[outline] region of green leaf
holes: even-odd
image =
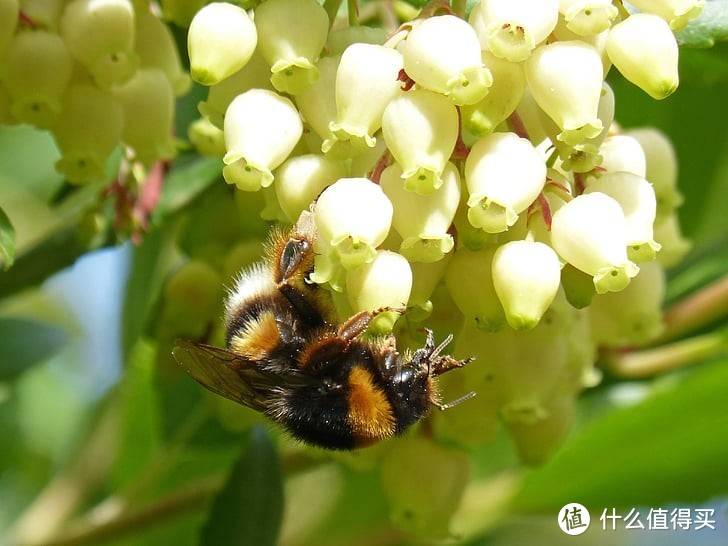
[[[171,225],[167,228],[156,230],[146,234],[142,242],[139,246],[134,247],[129,273],[127,279],[122,310],[121,345],[125,361],[130,351],[141,335],[150,313],[158,299],[159,294],[174,254],[174,238],[175,226]]]
[[[0,369],[0,382],[16,376],[32,366],[41,362],[50,356],[62,346],[67,341],[67,334],[62,328],[48,324],[24,319],[0,318]]]
[[[676,33],[677,38],[680,45],[691,47],[699,47],[703,48],[713,46],[716,41],[728,40],[728,2],[724,0],[708,1],[705,4],[704,8],[700,16],[690,22],[687,27]]]
[[[653,394],[636,405],[610,411],[576,434],[549,463],[527,476],[524,486],[515,502],[515,508],[525,512],[555,510],[569,502],[576,502],[595,508],[644,505],[655,506],[672,502],[698,503],[728,493],[728,475],[725,471],[725,462],[728,458],[728,406],[725,394],[728,390],[728,361],[724,360],[701,366],[688,375],[667,377],[657,385]]]
[[[0,207],[0,258],[4,264],[4,270],[8,270],[12,265],[14,261],[15,251],[15,231],[6,213]]]
[[[277,454],[264,426],[258,425],[251,431],[249,443],[243,456],[236,462],[226,483],[214,499],[208,519],[201,532],[199,544],[203,546],[236,545],[272,546],[276,544],[282,518],[283,502],[282,476]]]

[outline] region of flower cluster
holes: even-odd
[[[436,431],[464,443],[492,436],[497,416],[509,426],[524,460],[541,461],[565,433],[578,392],[599,380],[593,368],[596,346],[640,343],[659,333],[665,268],[675,263],[690,247],[680,234],[675,212],[682,199],[676,187],[676,161],[669,141],[654,128],[623,130],[614,120],[614,95],[604,80],[612,66],[655,99],[665,98],[678,88],[677,45],[673,32],[699,13],[703,1],[632,2],[643,12],[631,14],[618,2],[586,0],[480,0],[467,21],[445,10],[427,10],[386,37],[381,29],[353,27],[331,31],[326,11],[314,0],[280,0],[267,0],[251,12],[224,2],[206,5],[191,21],[189,39],[192,78],[211,87],[199,109],[204,117],[191,129],[202,150],[223,158],[225,180],[242,190],[266,192],[269,218],[292,222],[315,201],[314,215],[319,233],[313,281],[330,288],[342,317],[364,309],[409,307],[405,322],[385,314],[372,327],[380,333],[396,328],[401,340],[416,329],[409,327],[427,317],[446,331],[460,329],[455,353],[476,356],[478,363],[442,381],[480,394],[475,400],[437,416]]]
[[[81,184],[101,180],[106,170],[107,157],[122,144],[128,147],[133,158],[146,164],[175,155],[175,147],[172,135],[175,97],[187,93],[191,80],[183,69],[177,48],[170,30],[148,7],[140,8],[130,0],[88,0],[21,2],[17,0],[1,0],[0,5],[0,124],[10,125],[26,123],[51,132],[62,155],[55,167],[71,183]]]

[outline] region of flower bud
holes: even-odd
[[[224,126],[224,119],[226,111],[232,100],[241,94],[252,89],[272,89],[269,76],[269,68],[260,54],[255,51],[244,67],[220,82],[209,87],[207,100],[198,102],[198,109],[201,114],[206,117],[216,126],[222,130]]]
[[[630,0],[630,3],[643,12],[651,13],[657,15],[669,23],[670,28],[674,31],[681,30],[687,25],[689,21],[699,16],[705,4],[705,0]]]
[[[420,22],[413,27],[402,47],[405,71],[419,86],[446,95],[455,105],[472,104],[478,102],[485,96],[492,82],[491,74],[482,64],[480,43],[474,29],[465,21],[453,15],[442,15],[428,18]]]
[[[393,210],[392,204],[378,185],[365,178],[342,178],[324,190],[317,201],[314,213],[320,243],[330,245],[332,254],[345,268],[352,268],[372,261],[376,255],[376,249],[385,239],[391,226]]]
[[[144,68],[137,71],[130,81],[113,89],[113,94],[120,102],[124,112],[123,141],[134,149],[137,159],[144,163],[150,163],[160,159],[168,159],[174,156],[176,150],[172,136],[174,113],[174,94],[169,81],[161,70],[153,68]]]
[[[476,325],[479,329],[489,332],[498,331],[505,323],[505,314],[494,287],[492,275],[492,261],[495,251],[494,247],[487,247],[483,250],[473,251],[461,247],[453,254],[445,274],[445,281],[449,292],[455,304],[465,316],[466,324]]]
[[[107,158],[121,142],[124,119],[121,105],[111,94],[91,85],[77,84],[69,86],[64,95],[62,111],[53,129],[53,134],[63,156],[56,164],[57,170],[65,175],[68,182],[80,184],[97,181],[105,174]]]
[[[601,165],[602,169],[608,173],[621,172],[629,172],[641,177],[645,177],[646,173],[646,161],[644,151],[637,140],[629,136],[622,134],[608,136],[604,141],[600,149],[600,153],[603,159]]]
[[[424,195],[434,193],[442,184],[442,172],[455,147],[459,128],[458,114],[455,106],[443,96],[423,89],[416,89],[395,98],[387,105],[382,118],[382,131],[389,150],[394,158],[402,168],[405,189]]]
[[[176,96],[186,95],[191,86],[191,79],[182,66],[179,52],[173,36],[168,26],[150,12],[138,9],[135,16],[135,49],[139,58],[141,67],[159,68],[165,73],[169,80]]]
[[[655,195],[651,185],[642,177],[630,172],[610,172],[589,183],[584,193],[600,192],[613,198],[620,204],[626,221],[626,238],[628,257],[635,262],[652,260],[660,249],[660,245],[653,240],[653,225],[655,217],[656,206]]]
[[[225,165],[223,175],[226,181],[245,191],[256,191],[262,187],[268,187],[273,181],[272,170],[281,164],[289,155],[301,136],[303,128],[298,112],[290,100],[271,91],[260,89],[252,89],[234,98],[227,110],[224,122],[224,130],[227,152],[223,159]]]
[[[560,284],[560,265],[558,256],[549,246],[543,243],[521,240],[512,241],[498,247],[493,257],[492,266],[493,283],[499,299],[504,309],[508,323],[515,330],[530,329],[537,325],[546,310],[554,299]]]
[[[205,6],[196,13],[190,24],[188,32],[188,50],[192,80],[208,86],[218,83],[241,69],[250,59],[257,45],[257,33],[255,25],[245,10],[238,6],[225,2],[213,2]]]
[[[333,138],[327,138],[322,145],[322,151],[327,154],[331,151],[339,156],[353,157],[374,146],[376,140],[373,135],[381,126],[383,112],[391,100],[402,93],[401,82],[397,79],[402,68],[402,55],[396,50],[382,46],[366,44],[353,44],[347,48],[343,54],[337,71],[336,84],[336,101],[337,115],[336,122],[329,124]],[[331,150],[336,146],[344,149],[339,152]]]
[[[523,95],[526,83],[523,68],[520,64],[507,61],[497,57],[487,51],[482,51],[482,60],[493,76],[493,83],[490,87],[487,95],[480,101],[474,104],[461,106],[461,112],[464,128],[476,136],[484,136],[493,132],[497,126],[509,117],[516,108]]]
[[[627,258],[627,227],[623,211],[618,202],[611,197],[599,192],[595,192],[578,196],[560,208],[552,217],[551,236],[553,247],[565,261],[593,277],[596,292],[600,294],[610,291],[618,291],[624,289],[639,271],[638,267]]]
[[[559,0],[559,11],[563,16],[568,29],[579,35],[592,35],[597,34],[609,28],[619,12],[613,4],[611,0]]]
[[[378,250],[372,261],[348,270],[346,276],[346,291],[349,303],[354,312],[369,310],[373,311],[383,307],[401,308],[407,305],[411,292],[413,279],[410,265],[402,255],[388,250]],[[399,315],[396,311],[388,311],[376,316],[370,326],[371,331],[378,334],[390,333]]]
[[[626,130],[626,135],[636,139],[644,152],[646,161],[646,172],[645,177],[653,186],[656,196],[658,217],[666,217],[672,214],[683,202],[683,197],[677,188],[677,162],[674,149],[669,139],[657,129],[649,127]]]
[[[18,121],[32,124],[40,128],[48,128],[52,126],[61,110],[61,97],[71,78],[73,60],[60,36],[43,30],[29,30],[21,29],[16,34],[8,46],[4,62],[3,82],[10,97],[10,112]]]
[[[568,144],[575,145],[597,136],[604,126],[598,116],[599,103],[602,92],[603,71],[601,59],[595,49],[579,41],[566,41],[544,45],[537,48],[525,64],[526,79],[533,97],[540,107],[561,129],[558,139]]]
[[[546,166],[542,156],[527,139],[521,138],[513,133],[494,133],[479,140],[472,148],[465,164],[465,177],[470,196],[467,202],[468,208],[468,219],[472,225],[490,233],[498,233],[506,230],[516,222],[518,215],[534,201],[544,186],[546,175]]]
[[[318,154],[307,154],[290,158],[281,165],[276,172],[275,190],[281,207],[290,222],[295,222],[302,211],[307,210],[324,189],[345,176],[344,166],[340,163]]]
[[[413,280],[412,288],[408,304],[407,320],[413,322],[421,322],[430,317],[433,309],[433,303],[430,298],[433,297],[433,293],[442,280],[451,255],[448,255],[439,261],[426,263],[424,262],[410,262],[410,266],[412,270]],[[453,307],[453,311],[457,312]]]
[[[655,99],[660,100],[670,95],[677,89],[679,81],[678,70],[678,45],[675,37],[666,22],[655,14],[639,13],[632,15],[612,28],[607,43],[607,52],[611,61],[625,78],[639,87]]]
[[[271,81],[277,91],[294,95],[300,93],[319,77],[315,64],[326,41],[329,24],[328,16],[324,8],[314,0],[266,0],[255,9],[255,24],[258,36],[258,46],[264,59],[271,67]]]
[[[536,46],[548,37],[556,25],[558,17],[559,0],[481,0],[481,16],[485,22],[487,34],[487,49],[497,56],[512,62],[518,62],[527,59]]]
[[[640,272],[624,290],[616,293],[608,293],[596,296],[588,310],[591,322],[592,337],[595,343],[601,346],[616,347],[626,347],[645,343],[657,337],[663,331],[662,306],[665,294],[665,275],[662,265],[655,261],[641,264]]]
[[[410,261],[432,262],[440,260],[444,255],[452,250],[454,243],[452,236],[448,233],[460,200],[460,180],[456,169],[451,163],[447,163],[442,176],[442,185],[433,193],[422,195],[408,191],[402,180],[402,169],[396,164],[384,169],[379,184],[394,206],[393,225],[403,240],[399,251]]]
[[[129,80],[138,67],[138,55],[133,51],[135,36],[135,17],[134,8],[130,0],[108,0],[101,2],[94,0],[72,0],[65,8],[60,22],[61,34],[72,55],[89,70],[98,86],[108,88],[114,84],[120,84]]]
[[[192,122],[188,128],[188,137],[191,143],[200,154],[205,156],[222,158],[225,154],[225,147],[224,134],[222,130],[211,123],[209,119],[205,118],[201,118]]]
[[[381,469],[382,488],[389,505],[390,515],[393,525],[416,537],[426,537],[428,541],[445,539],[452,536],[449,529],[449,521],[458,506],[468,481],[470,468],[468,457],[460,450],[439,446],[431,440],[415,436],[411,436],[393,441],[382,460]]]
[[[319,78],[300,93],[293,98],[303,118],[321,140],[335,142],[335,139],[330,127],[336,122],[337,111],[336,104],[336,80],[340,57],[321,57],[317,63],[317,68],[319,72]],[[333,146],[328,155],[335,156],[337,152],[345,151],[339,146]]]
[[[685,238],[681,231],[677,214],[674,212],[658,219],[654,226],[654,238],[661,247],[660,251],[657,256],[658,262],[668,269],[680,263],[685,256],[692,248],[692,244],[690,240]]]

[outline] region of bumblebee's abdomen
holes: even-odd
[[[328,381],[317,387],[290,389],[282,396],[281,401],[273,410],[273,417],[284,425],[297,438],[307,443],[330,449],[351,449],[368,446],[405,430],[398,422],[395,410],[386,391],[378,382],[370,369],[362,365],[354,365],[337,381]]]

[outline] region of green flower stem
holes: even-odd
[[[329,18],[329,25],[330,29],[333,26],[338,14],[341,5],[343,0],[324,0],[323,6]]]
[[[209,477],[170,495],[144,508],[119,514],[106,518],[90,518],[65,534],[53,540],[46,540],[41,543],[28,543],[28,546],[40,545],[47,546],[79,546],[99,543],[107,540],[120,538],[165,521],[204,509],[210,496],[218,490],[222,481],[222,476]]]
[[[604,368],[619,378],[628,379],[636,379],[648,377],[702,361],[709,358],[728,355],[728,329],[721,330],[679,341],[659,347],[629,352],[612,351],[603,356],[603,364]]]
[[[348,20],[349,26],[353,27],[359,25],[358,0],[347,0],[347,4]]]
[[[659,339],[655,340],[654,344],[659,344],[669,340],[675,339],[689,332],[694,331],[719,319],[728,316],[728,274],[676,304],[667,310],[664,315],[665,329]]]

